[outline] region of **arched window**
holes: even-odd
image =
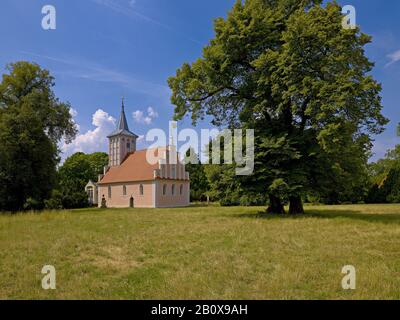
[[[111,186],[108,186],[108,198],[111,199],[112,195],[112,190]]]
[[[163,194],[165,197],[167,190],[167,186],[165,183],[163,186]]]
[[[126,196],[127,194],[127,189],[125,185],[123,187],[123,195]]]
[[[173,184],[172,187],[172,195],[175,195],[175,184]]]
[[[180,188],[180,195],[184,194],[183,193],[183,186],[181,183]]]
[[[140,188],[140,195],[143,196],[144,194],[144,187],[141,183]]]
[[[94,194],[93,187],[88,187],[87,190],[88,197],[89,203],[90,204],[92,205],[94,201],[93,202],[94,198]]]

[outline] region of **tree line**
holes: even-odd
[[[369,201],[398,201],[398,148],[376,163],[369,165],[374,135],[382,133],[388,121],[382,114],[381,85],[370,75],[374,64],[365,56],[365,47],[373,39],[359,29],[343,29],[341,7],[335,2],[324,3],[320,0],[238,0],[225,18],[217,18],[214,23],[215,35],[204,48],[202,56],[192,63],[184,63],[168,81],[172,93],[171,100],[175,107],[175,121],[190,116],[194,125],[207,116],[216,127],[235,129],[255,129],[255,168],[253,176],[236,177],[231,165],[216,166],[208,165],[201,169],[188,165],[192,180],[192,199],[208,196],[224,205],[239,204],[268,204],[267,213],[285,214],[285,204],[289,204],[289,214],[304,213],[303,202],[339,203]],[[63,139],[68,142],[74,139],[77,130],[70,114],[70,103],[59,101],[53,92],[54,78],[37,64],[26,62],[17,62],[9,65],[0,85],[0,211],[13,211],[51,207],[75,207],[83,205],[83,188],[89,177],[96,179],[98,163],[106,162],[105,155],[75,155],[59,167],[60,157],[59,142]]]
[[[6,67],[9,73],[4,75],[0,88],[0,211],[36,210],[41,209],[83,208],[89,205],[84,188],[89,180],[96,182],[104,167],[108,162],[108,154],[100,152],[92,154],[76,153],[71,156],[60,166],[60,151],[57,146],[61,138],[72,140],[76,132],[75,125],[70,116],[70,104],[60,102],[51,90],[54,82],[48,71],[41,69],[38,65],[25,62],[17,62]],[[393,150],[389,150],[385,158],[370,164],[362,162],[359,168],[348,173],[350,184],[344,186],[340,184],[332,185],[306,192],[301,196],[304,202],[333,204],[366,202],[371,203],[400,202],[400,145]],[[268,192],[264,192],[262,186],[256,188],[248,184],[259,181],[251,177],[236,177],[234,165],[200,165],[188,164],[186,168],[191,178],[191,201],[211,201],[218,202],[222,205],[267,205],[270,200]],[[280,191],[280,200],[283,205],[290,202],[283,179],[278,179],[273,182],[272,188]],[[279,143],[270,153],[283,153]],[[192,158],[190,154],[194,150],[188,150],[187,157]],[[271,170],[279,169],[271,166]]]
[[[327,188],[323,188],[304,194],[302,198],[303,202],[314,205],[323,204],[331,205],[342,204],[359,204],[369,203],[373,204],[386,203],[400,203],[400,144],[393,149],[388,151],[384,158],[366,165],[364,171],[361,176],[350,185],[346,187],[338,186],[334,186]],[[186,169],[190,173],[191,181],[191,201],[196,202],[203,202],[207,201],[216,202],[223,206],[263,206],[267,204],[269,200],[267,194],[254,192],[253,188],[248,188],[246,178],[235,176],[235,166],[231,165],[193,164],[187,164]],[[290,199],[282,193],[281,198],[283,205],[289,204]]]

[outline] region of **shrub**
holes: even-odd
[[[62,198],[62,194],[60,191],[56,190],[55,189],[52,193],[52,197],[49,199],[45,201],[45,208],[51,210],[56,210],[63,209]]]

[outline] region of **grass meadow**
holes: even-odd
[[[306,215],[297,217],[262,216],[263,207],[195,207],[176,209],[93,209],[8,215],[0,214],[0,299],[400,299],[400,205],[308,206]],[[57,272],[57,290],[43,290],[41,286],[41,270],[44,265],[53,265]],[[349,291],[342,290],[342,268],[346,265],[354,265],[357,271],[357,289]]]

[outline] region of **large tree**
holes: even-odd
[[[42,69],[38,65],[27,62],[15,62],[6,67],[8,73],[3,75],[0,85],[0,210],[14,211],[42,207],[45,199],[49,197],[56,181],[56,167],[59,161],[59,155],[58,144],[63,137],[69,143],[76,135],[76,128],[70,114],[70,105],[59,101],[52,89],[54,85],[54,79],[47,70]]]
[[[381,114],[380,85],[368,74],[374,65],[365,57],[364,46],[372,40],[358,29],[346,29],[342,27],[341,7],[335,3],[329,3],[324,7],[319,0],[247,0],[237,1],[226,19],[220,18],[215,21],[215,36],[204,49],[203,56],[191,64],[185,63],[169,81],[173,94],[171,99],[175,107],[175,118],[180,119],[189,113],[194,123],[208,115],[212,117],[214,125],[232,128],[242,127],[256,129],[255,174],[243,181],[249,189],[256,189],[269,195],[270,201],[269,212],[284,213],[282,198],[286,197],[290,203],[290,213],[303,213],[302,198],[307,192],[333,189],[333,193],[338,194],[343,191],[332,186],[344,188],[357,188],[355,181],[362,180],[371,146],[371,134],[380,134],[387,121]]]

